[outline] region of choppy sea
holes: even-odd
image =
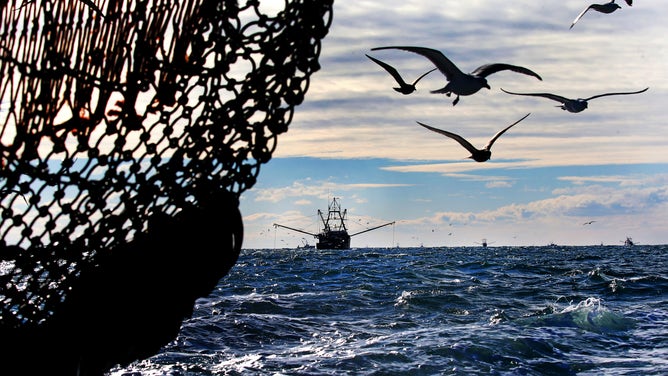
[[[354,249],[345,251],[292,250],[243,250],[238,262],[211,295],[198,301],[191,319],[184,322],[179,337],[154,357],[109,372],[113,375],[483,375],[668,375],[668,246],[638,246],[625,246]]]

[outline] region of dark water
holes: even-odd
[[[180,336],[158,355],[111,374],[162,375],[558,375],[668,375],[668,246],[600,247],[579,247],[356,249],[348,251],[244,250],[237,264],[210,297],[199,301],[192,318],[184,324]]]

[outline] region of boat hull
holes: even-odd
[[[350,249],[350,235],[345,231],[330,231],[326,233],[322,233],[317,235],[318,241],[316,245],[317,249],[332,249],[339,250]]]

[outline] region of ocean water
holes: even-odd
[[[184,323],[179,337],[154,357],[111,372],[117,375],[668,375],[668,246],[625,246],[356,249],[345,251],[292,250],[244,250],[236,266],[211,295],[198,301],[192,318]]]

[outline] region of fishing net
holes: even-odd
[[[287,131],[295,107],[303,101],[311,74],[319,69],[320,46],[332,20],[332,0],[239,1],[177,0],[0,0],[0,302],[0,369],[27,359],[54,361],[65,371],[74,366],[79,373],[98,373],[112,365],[151,355],[176,335],[182,319],[189,316],[196,298],[207,294],[236,261],[244,232],[237,204],[240,194],[254,185],[261,165],[269,161],[280,134]]]

